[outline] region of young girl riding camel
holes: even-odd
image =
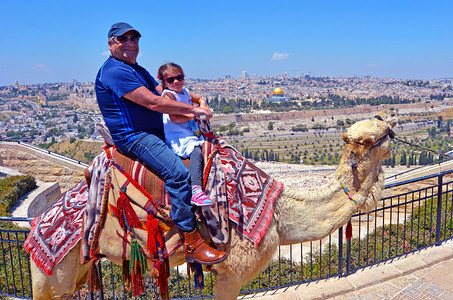
[[[213,203],[206,195],[202,189],[202,180],[204,163],[201,148],[204,142],[203,136],[197,126],[193,114],[180,115],[164,114],[163,119],[165,138],[167,145],[179,156],[183,158],[190,158],[189,173],[190,173],[192,192],[192,204],[198,206],[212,205]],[[168,63],[161,66],[158,71],[158,77],[162,82],[162,86],[164,90],[161,95],[176,101],[192,105],[197,104],[203,108],[207,108],[206,100],[188,91],[184,86],[185,75],[181,67],[174,63]]]

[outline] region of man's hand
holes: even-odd
[[[211,111],[207,108],[199,107],[194,107],[194,112],[192,113],[196,116],[199,116],[204,115],[206,120],[209,120],[213,116]]]

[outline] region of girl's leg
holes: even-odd
[[[201,147],[195,147],[190,156],[190,160],[189,171],[191,179],[192,193],[192,204],[198,206],[212,205],[214,203],[205,194],[202,189],[202,185],[203,169],[204,165]]]

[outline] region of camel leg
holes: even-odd
[[[40,300],[46,300],[51,299],[50,284],[48,277],[49,276],[42,271],[41,271],[37,265],[31,260],[30,261],[30,265],[32,281],[33,299]]]
[[[234,274],[223,274],[217,276],[215,286],[215,300],[232,300],[237,299],[238,296],[243,283],[237,279]]]
[[[228,258],[223,262],[213,266],[213,271],[217,273],[215,288],[215,299],[227,300],[236,299],[242,286],[252,279],[269,264],[278,246],[278,235],[274,221],[269,227],[267,231],[257,247],[251,241],[239,236],[234,227],[231,236],[231,242],[227,250],[229,254]]]
[[[50,276],[46,274],[31,260],[32,285],[33,291],[33,299],[37,300],[58,299],[62,297],[74,294],[84,283],[86,280],[88,272],[88,264],[84,265],[80,265],[80,241],[60,262],[52,271],[52,275]]]

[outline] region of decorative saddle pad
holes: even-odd
[[[82,242],[82,254],[86,262],[91,257],[90,250],[100,254],[115,255],[111,250],[117,250],[107,245],[122,241],[121,233],[116,233],[120,228],[117,221],[115,219],[113,211],[116,207],[116,201],[120,195],[120,190],[126,182],[125,190],[127,195],[132,201],[132,205],[139,218],[142,222],[146,222],[148,214],[155,216],[160,220],[166,222],[168,229],[173,225],[170,219],[169,213],[171,209],[168,192],[165,190],[163,181],[151,170],[144,167],[139,161],[131,159],[118,152],[115,147],[104,149],[108,155],[103,154],[99,155],[99,162],[90,169],[89,167],[89,172],[92,177],[92,181],[90,185],[90,195],[89,204],[87,208],[84,232],[84,238]],[[108,196],[110,204],[101,218],[104,188],[108,188]],[[105,172],[104,178],[98,177],[97,168],[103,168]],[[136,235],[139,237],[147,233],[142,230],[137,230]],[[111,180],[105,186],[105,177],[111,176]],[[102,250],[105,246],[111,249],[106,251]],[[92,190],[100,191],[95,194],[91,194]],[[100,224],[100,219],[108,225]],[[95,214],[91,211],[96,207]],[[105,235],[107,235],[105,241],[103,241]],[[94,161],[98,161],[96,157]]]
[[[98,244],[96,252],[101,255],[107,255],[110,259],[121,257],[126,260],[130,260],[130,245],[132,236],[140,243],[143,249],[147,248],[146,242],[148,238],[148,234],[146,226],[147,218],[149,216],[155,217],[159,222],[160,229],[163,234],[163,240],[166,244],[159,254],[165,257],[180,245],[180,241],[179,230],[173,224],[169,216],[171,208],[166,201],[166,196],[161,199],[154,198],[153,193],[147,195],[152,197],[151,201],[144,193],[140,186],[130,183],[131,178],[127,178],[122,172],[114,167],[110,169],[111,175],[111,183],[108,196],[108,206],[103,225],[100,232]],[[121,188],[126,187],[126,195],[130,199],[132,207],[143,225],[141,228],[131,228],[132,235],[127,235],[118,223],[117,216],[118,200],[120,197]],[[157,195],[161,192],[157,190]]]
[[[46,274],[51,275],[53,267],[71,250],[80,239],[82,235],[82,220],[88,196],[87,185],[86,181],[84,180],[61,195],[56,201],[53,206],[49,207],[45,212],[33,220],[31,231],[24,244],[26,250],[34,261]]]
[[[273,217],[274,203],[283,190],[283,183],[276,181],[267,174],[245,158],[237,151],[223,140],[215,136],[205,138],[204,156],[212,158],[212,164],[206,163],[211,170],[215,168],[217,173],[217,177],[209,175],[208,182],[221,179],[222,185],[226,185],[226,196],[228,203],[228,215],[229,219],[238,225],[238,232],[242,234],[257,245],[266,231]],[[223,172],[223,176],[218,175]]]

